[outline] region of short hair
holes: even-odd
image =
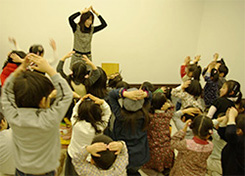
[[[82,60],[78,60],[80,61],[77,61],[72,65],[71,69],[72,73],[72,77],[71,75],[73,81],[74,81],[75,84],[79,84],[84,82],[85,78],[85,76],[87,73],[87,67],[84,61]]]
[[[236,118],[236,126],[237,128],[242,130],[242,131],[245,136],[245,114],[244,113],[242,114],[238,114],[238,116]]]
[[[213,124],[212,119],[211,119],[208,117],[204,115],[198,115],[200,116],[195,117],[193,121],[190,126],[190,127],[192,130],[194,135],[195,135],[202,139],[206,139],[207,136],[213,134],[209,131],[213,129]]]
[[[104,170],[106,170],[110,168],[116,159],[117,155],[116,156],[114,151],[110,151],[108,148],[106,151],[102,151],[97,153],[101,155],[102,156],[98,157],[91,155],[93,160],[94,160],[95,164],[100,168]],[[109,137],[105,135],[99,135],[95,136],[92,142],[92,144],[99,142],[102,142],[108,145],[111,141],[112,142],[114,141]]]
[[[152,97],[151,106],[150,112],[153,114],[155,110],[160,110],[163,105],[167,102],[167,99],[164,93],[160,92],[156,92],[158,93],[153,93]]]
[[[29,52],[32,53],[42,55],[40,54],[44,53],[44,49],[42,45],[38,44],[34,44],[36,45],[32,45],[29,49]]]
[[[1,125],[3,119],[5,122],[5,120],[4,116],[0,111],[0,123]],[[1,131],[1,127],[0,125],[0,129]]]
[[[17,65],[20,65],[22,63],[16,63],[13,61],[11,57],[11,54],[15,53],[16,54],[21,58],[24,59],[26,55],[26,53],[22,51],[14,50],[12,51],[11,52],[8,56],[8,57],[3,66],[2,68],[3,70],[4,66],[5,68],[8,63],[14,63]]]
[[[102,118],[102,111],[100,107],[100,105],[96,104],[94,101],[89,98],[88,98],[84,100],[83,100],[80,104],[78,108],[78,114],[77,118],[80,122],[80,120],[84,120],[92,125],[92,126],[95,130],[95,133],[101,133],[101,130],[96,126],[100,123],[103,123]]]
[[[118,75],[111,79],[109,79],[108,84],[109,87],[115,88],[117,84],[118,83],[122,81],[123,79],[120,73]]]
[[[193,79],[187,88],[185,88],[185,91],[191,95],[192,95],[196,98],[199,98],[197,97],[201,96],[202,92],[202,88],[200,83],[199,80]]]
[[[228,74],[229,70],[227,66],[223,64],[221,65],[220,65],[218,69],[219,73],[224,73],[224,77]]]
[[[147,81],[143,82],[141,86],[142,88],[140,89],[145,90],[149,91],[154,92],[155,88],[153,84]]]
[[[40,101],[41,101],[43,97],[47,98],[52,91],[53,91],[54,87],[50,80],[45,76],[39,73],[30,71],[26,71],[22,73],[15,79],[13,89],[15,97],[15,102],[18,107],[38,108],[39,108]]]

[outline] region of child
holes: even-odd
[[[76,152],[74,159],[72,161],[78,174],[78,175],[93,176],[91,175],[110,176],[114,175],[117,176],[126,176],[126,167],[128,163],[128,157],[127,148],[124,141],[114,141],[110,138],[108,136],[102,135],[97,135],[93,140],[91,144],[92,145],[83,146],[80,151]],[[86,159],[88,155],[88,154],[92,154],[92,158],[90,164]]]
[[[225,147],[224,147],[222,151],[222,155],[221,159],[223,175],[241,175],[241,176],[245,175],[245,167],[244,169],[245,161],[245,152],[244,154],[245,148],[245,114],[239,114],[238,116],[238,111],[233,107],[232,107],[227,111],[228,117],[228,121],[227,126],[225,129],[225,139],[227,143]],[[219,133],[220,135],[220,130]]]
[[[191,119],[193,121],[195,117],[203,113],[202,112],[199,108],[196,108],[192,106],[189,106],[181,110],[176,111],[173,116],[172,118],[174,123],[178,131],[179,130],[183,129],[187,120]],[[185,139],[192,139],[194,135],[193,134],[192,130],[188,127],[187,126],[186,136],[185,134]]]
[[[14,175],[15,171],[15,163],[13,153],[13,148],[12,133],[12,129],[7,129],[8,125],[8,124],[2,113],[0,111],[0,142],[1,140],[0,147],[0,175],[3,174]]]
[[[206,82],[205,86],[204,87],[204,101],[207,109],[208,108],[209,108],[218,97],[218,83],[219,75],[218,70],[214,67],[216,66],[216,62],[214,61],[212,61],[204,71],[204,78]]]
[[[85,8],[82,12],[77,12],[69,17],[69,23],[71,27],[74,34],[74,40],[73,51],[75,51],[75,53],[72,57],[70,65],[70,69],[72,67],[73,63],[77,60],[81,60],[81,55],[85,55],[91,60],[92,60],[91,53],[91,43],[93,34],[105,28],[107,25],[102,16],[97,13],[93,8],[91,5],[89,8]],[[101,25],[93,27],[94,16],[93,13],[98,17],[101,23]],[[81,15],[80,21],[76,24],[74,20]]]
[[[55,169],[59,166],[60,148],[60,140],[59,125],[67,110],[71,102],[72,96],[72,92],[65,80],[60,77],[53,68],[49,65],[45,59],[34,54],[29,54],[22,63],[7,79],[3,88],[2,103],[5,116],[13,131],[14,152],[14,156],[16,167],[16,174],[19,175],[27,174],[34,175],[42,175],[46,174],[55,175]],[[31,68],[48,74],[51,78],[52,82],[45,76],[39,73],[28,71],[26,69],[32,61],[35,64]],[[56,100],[50,107],[50,100],[49,96],[55,87],[56,91]]]
[[[173,115],[174,108],[163,93],[157,92],[159,93],[154,93],[152,98],[150,116],[151,118],[149,126],[147,131],[147,135],[149,143],[150,153],[150,161],[144,165],[144,168],[149,169],[153,169],[159,172],[165,172],[171,168],[172,168],[174,156],[173,150],[170,147],[170,128],[169,130],[170,121]]]
[[[80,149],[84,146],[91,144],[92,140],[96,134],[101,134],[107,126],[111,113],[111,111],[109,105],[102,99],[100,99],[90,94],[87,94],[76,104],[73,110],[72,119],[71,117],[72,127],[72,134],[71,141],[68,147],[68,158],[66,161],[66,165],[65,174],[68,175],[77,175],[71,162],[71,159],[74,158],[75,153],[80,151]]]
[[[147,97],[151,99],[151,92],[140,90],[133,88],[127,90],[123,88],[119,89],[113,90],[109,93],[109,98],[112,111],[116,117],[114,122],[113,133],[112,135],[114,140],[122,140],[126,142],[128,148],[129,154],[129,164],[127,168],[127,173],[133,175],[140,175],[138,172],[139,168],[147,162],[150,158],[149,153],[149,149],[147,137],[147,132],[146,130],[149,124],[149,119],[148,112],[145,107],[148,105],[148,101]],[[122,97],[124,98],[122,102],[122,108],[117,100]]]
[[[191,79],[193,80],[189,80],[183,83],[182,84],[182,85],[176,88],[172,89],[172,93],[171,91],[172,96],[176,97],[181,99],[181,109],[183,109],[183,107],[193,106],[198,108],[202,110],[202,111],[204,110],[204,106],[203,105],[201,96],[202,92],[202,88],[201,85],[197,79]]]
[[[229,71],[229,70],[225,63],[223,59],[222,59],[219,61],[216,62],[221,64],[219,65],[218,69],[219,73],[219,79],[218,84],[220,90],[221,88],[226,81],[226,78],[225,78]]]
[[[217,118],[220,113],[224,113],[226,112],[228,108],[233,107],[241,101],[242,93],[241,95],[240,88],[240,84],[236,81],[232,80],[228,80],[230,81],[225,82],[220,90],[220,97],[213,103],[208,112],[207,116],[214,119],[218,119]]]
[[[207,140],[212,133],[213,124],[211,119],[203,115],[198,115],[193,121],[190,126],[192,130],[194,135],[193,139],[184,139],[186,131],[188,126],[191,121],[190,119],[186,121],[185,127],[181,130],[175,133],[171,140],[171,147],[178,150],[178,154],[173,167],[170,172],[170,176],[180,176],[185,175],[192,176],[190,175],[197,176],[205,176],[207,164],[206,160],[212,152],[213,146],[212,142]]]
[[[22,51],[13,50],[11,53],[9,53],[7,60],[5,62],[3,67],[1,68],[3,69],[0,77],[1,79],[1,85],[3,86],[6,79],[22,62],[24,57],[27,56],[25,55],[27,54]]]

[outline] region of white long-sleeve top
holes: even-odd
[[[81,102],[81,100],[77,102],[77,103],[73,109],[73,112],[71,120],[72,124],[72,135],[70,143],[68,147],[68,152],[71,158],[75,157],[75,153],[79,152],[83,146],[85,146],[90,145],[95,135],[95,130],[91,123],[84,121],[86,120],[77,121],[76,117],[78,113],[78,108]],[[98,128],[102,131],[107,127],[109,119],[111,115],[111,110],[109,105],[104,101],[104,102],[100,107],[102,110],[102,120],[105,122],[99,125],[98,124]]]

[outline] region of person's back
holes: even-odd
[[[13,175],[14,175],[15,171],[15,166],[13,152],[13,146],[12,135],[12,131],[11,129],[7,129],[8,124],[2,113],[0,111],[0,142],[1,140],[0,147],[0,173],[4,174]]]
[[[54,176],[55,170],[59,165],[60,148],[60,142],[59,125],[72,99],[72,93],[66,81],[59,76],[52,67],[48,64],[46,60],[34,54],[31,54],[26,57],[24,61],[6,81],[6,83],[3,88],[2,104],[6,118],[10,125],[13,131],[14,153],[17,174],[28,174],[32,175],[49,173]],[[31,67],[34,69],[42,72],[46,72],[51,78],[52,82],[45,76],[39,73],[28,71],[25,70],[31,61],[37,65]],[[56,99],[50,107],[50,101],[49,96],[55,87],[57,92]]]

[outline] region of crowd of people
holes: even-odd
[[[108,76],[103,69],[93,64],[91,54],[91,42],[93,33],[103,30],[107,25],[104,19],[91,6],[68,17],[74,35],[74,43],[73,50],[63,57],[55,68],[44,58],[44,48],[40,45],[31,45],[28,54],[18,49],[9,53],[1,74],[1,99],[2,109],[0,115],[0,173],[11,175],[60,175],[64,169],[65,176],[90,175],[140,175],[139,169],[147,174],[153,171],[157,174],[174,176],[187,175],[199,176],[210,175],[245,175],[244,159],[245,131],[245,104],[242,96],[240,83],[235,80],[225,80],[229,70],[223,58],[222,60],[216,52],[207,67],[202,68],[200,64],[200,54],[192,60],[190,56],[186,57],[180,68],[180,76],[183,82],[178,86],[173,88],[167,87],[156,88],[150,81],[143,82],[139,88],[131,87],[119,72]],[[72,74],[66,74],[63,69],[64,62],[71,57],[70,69]],[[93,27],[94,14],[99,18],[101,25]],[[171,120],[178,131],[171,135]],[[81,14],[80,22],[76,24],[74,20]],[[55,43],[52,39],[51,43],[52,49],[56,50]],[[205,87],[201,86],[200,79],[205,79]],[[16,40],[11,40],[16,46]]]

